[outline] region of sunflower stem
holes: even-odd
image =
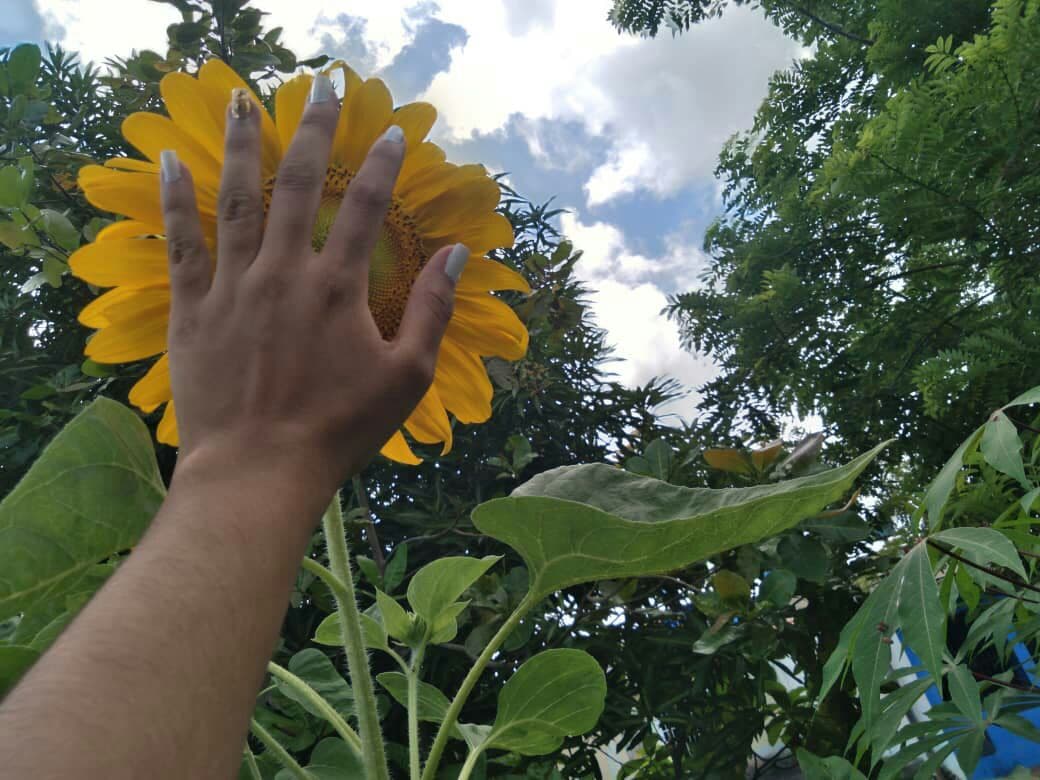
[[[277,740],[254,718],[250,722],[252,732],[265,747],[267,751],[271,753],[296,780],[313,780],[311,774],[305,770]]]
[[[408,682],[407,698],[408,702],[408,718],[410,769],[410,780],[421,780],[421,761],[419,735],[419,713],[418,692],[421,670],[425,647],[421,645],[414,650],[407,676]]]
[[[332,574],[336,577],[343,591],[335,594],[350,678],[354,696],[366,778],[373,780],[390,780],[380,727],[371,673],[363,640],[359,611],[353,584],[339,493],[337,491],[323,517],[323,526]]]
[[[439,728],[422,775],[422,780],[435,780],[441,757],[453,728],[469,695],[476,684],[491,658],[517,626],[522,618],[538,603],[529,592],[492,638],[474,663],[455,696]]]

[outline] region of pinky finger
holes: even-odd
[[[171,325],[177,317],[198,304],[209,290],[211,278],[211,263],[201,226],[196,203],[192,178],[187,168],[180,163],[175,152],[170,149],[161,152],[161,190],[163,217],[167,244],[171,293]]]

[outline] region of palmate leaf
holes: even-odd
[[[790,528],[841,498],[887,443],[877,447],[842,467],[770,485],[717,490],[678,487],[601,464],[557,468],[539,475],[518,488],[510,497],[489,501],[475,508],[472,519],[479,531],[512,547],[523,556],[530,574],[530,598],[537,598],[569,585],[603,579],[661,573],[680,568],[732,548],[767,538]]]
[[[150,435],[138,416],[127,407],[101,397],[85,409],[59,433],[0,507],[0,620],[53,600],[65,599],[98,562],[137,543],[164,498],[165,489],[157,467]]]

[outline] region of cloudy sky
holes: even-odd
[[[666,33],[654,41],[620,36],[606,21],[610,0],[254,0],[253,5],[269,12],[266,25],[284,27],[283,42],[302,56],[325,53],[345,58],[362,74],[384,77],[399,103],[417,99],[432,101],[441,114],[432,134],[454,162],[482,162],[494,171],[509,171],[511,184],[536,203],[552,198],[570,212],[561,218],[561,229],[585,254],[577,270],[595,292],[592,301],[597,323],[606,328],[620,358],[611,368],[626,384],[643,383],[656,374],[674,376],[692,389],[712,375],[710,362],[681,350],[674,326],[660,314],[668,294],[693,287],[705,261],[701,248],[704,230],[720,209],[719,188],[711,173],[722,144],[732,133],[749,127],[772,72],[788,65],[801,49],[755,12],[739,8],[674,40]],[[0,46],[23,40],[57,40],[95,62],[143,48],[165,51],[165,27],[180,18],[173,7],[145,0],[7,0],[0,24]],[[689,418],[695,412],[695,394],[669,410]]]

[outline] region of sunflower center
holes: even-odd
[[[395,197],[390,206],[370,262],[368,299],[371,312],[382,336],[389,340],[396,335],[412,287],[427,259],[421,235],[414,220]],[[312,235],[312,246],[317,253],[321,251],[336,220],[341,201],[355,173],[339,166],[331,166],[327,173]],[[271,177],[263,184],[265,211],[270,205],[276,177]]]

